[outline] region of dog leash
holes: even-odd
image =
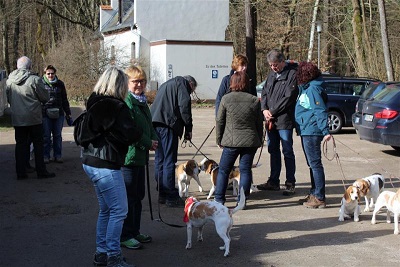
[[[258,167],[259,162],[261,157],[264,145],[264,143],[266,135],[267,129],[266,131],[265,123],[263,129],[263,134],[262,143],[259,155],[256,163],[252,165],[252,168],[254,168]]]
[[[202,148],[204,144],[208,139],[211,134],[215,128],[215,124],[205,139],[202,143],[199,148],[196,152],[192,158],[193,160],[199,152],[201,148]]]
[[[161,222],[169,226],[179,228],[186,227],[183,225],[172,224],[164,221],[161,216],[160,208],[160,204],[158,201],[158,218],[156,219],[154,219],[153,214],[151,197],[150,188],[149,174],[149,170],[148,163],[146,165],[147,187],[149,204],[150,216],[152,221],[156,221]],[[158,178],[158,183],[157,185],[158,197],[160,193],[159,184],[159,176]]]
[[[340,168],[342,176],[342,182],[344,189],[345,190],[346,190],[346,186],[345,181],[349,184],[350,184],[346,178],[344,174],[343,168],[338,154],[336,148],[336,144],[335,139],[332,135],[331,137],[332,143],[333,155],[330,159],[328,156],[328,141],[324,140],[322,148],[324,157],[329,161],[333,161],[335,159]]]
[[[192,146],[198,151],[196,153],[200,152],[200,154],[201,154],[208,160],[210,159],[195,145],[194,144],[191,140],[184,139],[181,144],[182,149],[183,148],[186,148],[187,144],[188,141],[189,143],[189,147],[193,147]]]
[[[395,187],[392,180],[396,177],[390,172],[389,172],[385,169],[380,166],[379,166],[364,156],[362,155],[358,152],[346,145],[342,142],[341,143],[339,139],[338,141],[339,143],[351,151],[356,154],[360,157],[361,157],[365,160],[370,164],[375,166],[376,168],[380,169],[389,176],[389,181],[393,188],[395,188]],[[333,139],[333,136],[332,137]]]

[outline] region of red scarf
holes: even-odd
[[[194,203],[193,197],[189,197],[186,201],[184,209],[185,214],[184,215],[183,220],[185,223],[189,222],[189,213],[190,209]]]

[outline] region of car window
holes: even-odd
[[[327,94],[340,94],[340,87],[341,83],[339,82],[324,82],[322,85],[325,90]]]
[[[365,82],[361,82],[363,83],[344,83],[343,88],[343,94],[350,95],[361,95],[361,94],[364,90],[365,86]]]
[[[368,83],[365,88],[364,92],[362,93],[361,98],[366,99],[370,97],[374,92],[376,88],[380,85],[380,82],[370,82],[372,83]]]
[[[400,91],[399,87],[392,86],[388,86],[386,87],[376,95],[375,94],[374,100],[382,102],[386,102],[392,98],[393,97],[400,92]]]

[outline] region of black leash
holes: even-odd
[[[158,200],[157,199],[158,205],[158,219],[154,219],[153,216],[152,204],[150,190],[149,171],[148,162],[146,165],[147,187],[148,191],[148,193],[149,207],[151,219],[152,221],[156,221],[161,222],[169,226],[179,228],[185,227],[185,225],[180,225],[168,223],[164,221],[161,217],[160,208],[160,204]],[[158,197],[160,193],[159,184],[159,176],[158,178],[158,183],[157,185]]]
[[[181,147],[184,148],[186,147],[187,142],[189,142],[189,147],[193,146],[197,151],[197,154],[199,151],[201,155],[202,154],[208,161],[210,159],[198,148],[197,147],[191,140],[184,139],[181,144]]]
[[[254,168],[258,167],[259,162],[261,157],[264,145],[264,143],[266,135],[267,130],[266,129],[265,125],[264,124],[263,130],[263,134],[262,143],[259,155],[256,163],[252,165],[252,168]]]
[[[200,146],[198,150],[196,152],[192,158],[193,160],[199,152],[204,155],[205,154],[201,153],[200,149],[202,148],[204,144],[208,139],[211,134],[215,128],[215,124],[203,142]],[[208,159],[207,156],[206,158]]]

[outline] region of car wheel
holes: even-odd
[[[328,121],[329,131],[331,134],[335,134],[339,132],[343,126],[343,119],[341,115],[338,112],[334,111],[329,111],[328,114]]]
[[[390,146],[397,151],[400,151],[400,147],[398,146]]]

